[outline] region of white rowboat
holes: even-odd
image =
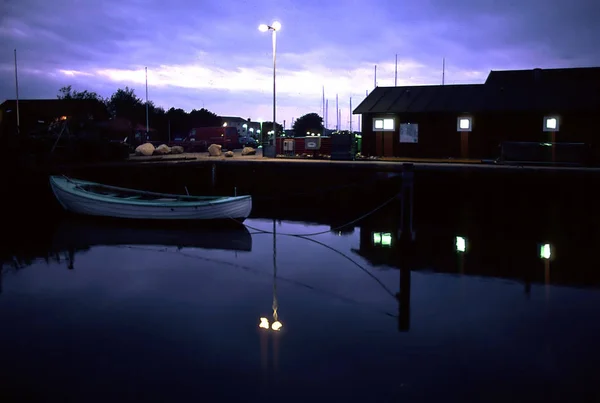
[[[64,209],[77,214],[118,218],[150,220],[230,220],[243,221],[250,215],[252,208],[252,196],[221,197],[217,196],[194,196],[157,193],[111,186],[60,176],[50,176],[50,182],[53,193]]]

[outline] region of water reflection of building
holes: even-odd
[[[600,287],[600,273],[592,267],[595,233],[590,234],[580,231],[577,237],[571,236],[572,232],[561,230],[563,223],[556,221],[553,226],[548,225],[542,228],[529,227],[527,222],[522,225],[507,213],[498,218],[499,212],[494,212],[494,223],[499,220],[512,221],[513,232],[495,225],[483,216],[472,215],[470,222],[448,221],[439,226],[427,221],[427,215],[419,216],[418,236],[411,242],[398,239],[399,205],[395,205],[385,211],[364,220],[360,225],[360,245],[353,252],[368,260],[371,265],[385,269],[403,267],[403,255],[411,254],[412,270],[426,270],[436,272],[502,278],[529,283],[544,283],[548,281],[554,285]],[[549,279],[545,268],[549,263],[550,269]]]

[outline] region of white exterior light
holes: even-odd
[[[395,129],[395,122],[394,118],[374,118],[373,121],[373,130],[376,131],[394,131]]]
[[[457,122],[457,131],[462,132],[471,132],[472,130],[472,126],[473,120],[471,117],[463,116],[462,117],[458,117]]]
[[[540,246],[540,258],[543,259],[547,260],[551,259],[552,255],[551,246],[550,244],[544,244]]]
[[[545,115],[543,123],[544,121],[543,131],[546,132],[555,132],[559,131],[560,122],[560,118],[557,116],[546,116]]]

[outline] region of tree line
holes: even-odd
[[[222,125],[222,119],[214,113],[204,108],[199,110],[195,109],[188,113],[180,108],[171,108],[167,110],[155,105],[152,101],[148,101],[148,119],[150,129],[159,133],[164,138],[169,132],[173,137],[187,134],[192,127],[213,127]],[[70,85],[59,89],[58,99],[78,99],[95,100],[103,104],[112,118],[126,119],[131,122],[132,126],[141,125],[145,127],[146,123],[146,102],[137,96],[133,88],[118,89],[109,97],[103,98],[95,92],[85,90],[81,91],[74,90]]]
[[[167,110],[155,105],[152,101],[148,101],[148,119],[150,129],[157,132],[160,138],[165,140],[169,133],[173,138],[187,134],[190,129],[200,127],[214,127],[223,125],[222,119],[214,113],[204,108],[194,109],[188,113],[182,109],[172,107]],[[133,127],[137,125],[146,126],[146,102],[137,96],[133,88],[117,89],[110,97],[104,98],[95,92],[85,90],[81,91],[74,90],[71,85],[60,88],[57,99],[78,99],[95,100],[103,104],[112,118],[119,118],[126,119],[132,123]],[[293,125],[294,136],[303,137],[307,132],[314,133],[321,133],[324,127],[322,117],[315,113],[309,113],[297,119]],[[273,128],[273,122],[263,122],[263,137]],[[283,132],[283,127],[277,123],[278,132]],[[258,138],[260,142],[264,138]]]

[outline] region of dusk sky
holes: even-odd
[[[291,120],[309,112],[321,113],[322,85],[329,100],[329,128],[335,125],[335,94],[339,94],[343,129],[347,128],[350,116],[349,99],[357,106],[374,86],[374,64],[379,87],[394,85],[394,55],[398,53],[398,85],[440,84],[442,76],[442,59],[446,57],[446,83],[481,83],[491,70],[599,66],[600,2],[595,0],[396,0],[303,0],[208,1],[204,0],[102,0],[0,0],[0,100],[15,98],[13,48],[18,50],[20,98],[55,98],[60,87],[71,84],[75,90],[91,90],[107,97],[118,88],[133,87],[139,97],[145,98],[145,65],[148,69],[150,100],[167,109],[172,106],[190,110],[204,107],[220,115],[272,120],[272,55],[271,34],[260,32],[257,25],[277,20],[283,25],[278,37],[278,121],[290,126]]]

